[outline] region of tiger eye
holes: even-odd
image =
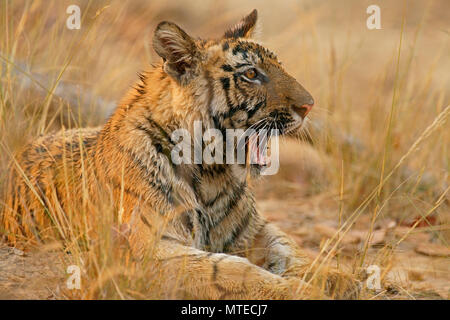
[[[254,79],[256,77],[256,73],[255,69],[250,69],[245,72],[245,76],[249,79]]]

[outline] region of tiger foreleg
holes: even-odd
[[[275,274],[286,277],[287,276],[297,276],[306,271],[309,265],[309,259],[300,249],[296,243],[288,236],[274,225],[267,223],[255,238],[253,246],[249,251],[249,259],[254,263]]]
[[[255,245],[264,250],[253,249],[253,252],[259,252],[260,265],[265,269],[284,278],[298,278],[303,280],[312,285],[316,290],[309,298],[355,298],[359,295],[360,287],[359,282],[350,275],[341,272],[332,268],[327,268],[323,267],[319,269],[317,266],[312,266],[307,256],[301,250],[295,242],[275,226],[267,223],[255,240]],[[252,257],[259,257],[255,253]]]
[[[223,299],[287,299],[300,298],[300,292],[304,292],[307,286],[299,279],[294,278],[288,279],[272,273],[251,263],[245,258],[219,253],[210,253],[180,244],[172,240],[161,240],[158,245],[157,256],[166,292],[170,292],[170,298]]]

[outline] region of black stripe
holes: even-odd
[[[167,199],[169,203],[173,203],[172,194],[173,190],[171,185],[162,182],[156,175],[156,171],[149,171],[149,169],[135,153],[131,150],[127,149],[120,145],[116,145],[120,152],[128,155],[132,162],[146,179],[146,183],[148,183],[152,188],[162,192]]]
[[[230,200],[222,210],[224,213],[214,221],[212,227],[214,227],[218,225],[227,217],[231,214],[233,209],[237,206],[240,201],[245,193],[246,183],[243,183],[238,186],[239,187],[230,192],[236,196],[230,198]],[[220,192],[224,194],[219,194],[219,195],[210,206],[211,206],[219,199],[223,196],[227,194],[225,191]]]
[[[235,87],[236,87],[244,98],[247,98],[247,94],[244,90],[244,89],[239,86],[239,80],[246,82],[251,82],[249,81],[248,81],[244,78],[241,77],[241,73],[234,73],[233,75]]]
[[[225,77],[221,78],[220,79],[223,88],[227,93],[230,88],[230,79]]]
[[[205,213],[198,209],[196,209],[196,210],[198,221],[201,226],[201,230],[203,239],[202,243],[206,248],[206,246],[210,246],[210,227],[208,221],[206,220]]]
[[[166,235],[162,235],[161,240],[175,242],[183,244],[182,243],[181,241],[177,239]]]
[[[213,79],[212,79],[210,74],[209,71],[205,70],[204,75],[207,81],[207,85],[208,95],[207,104],[209,116],[211,117],[212,113],[212,101],[214,92],[213,85]]]
[[[120,189],[121,191],[123,187],[123,192],[128,194],[138,199],[140,198],[140,195],[131,189],[126,186],[122,183],[117,182],[115,179],[115,177],[108,177],[109,182],[111,183],[113,188]]]
[[[237,106],[234,106],[230,108],[227,112],[223,114],[223,118],[225,119],[233,117],[236,113],[240,111],[244,111],[247,112],[247,110],[248,106],[246,102],[243,102],[243,103]]]
[[[160,258],[157,260],[163,261],[167,261],[177,259],[192,257],[201,259],[205,257],[205,254],[203,253],[196,253],[194,254],[187,254],[175,256],[170,257],[166,258]]]
[[[236,199],[241,197],[245,187],[246,187],[246,183],[242,183],[236,187],[233,187],[232,191],[228,193],[228,190],[224,189],[217,193],[217,195],[212,199],[208,200],[205,204],[206,207],[212,207],[218,200],[224,196],[231,194],[235,194],[238,192],[240,193],[238,197],[231,197],[231,201],[229,202],[234,202],[233,199]],[[229,209],[230,211],[229,205],[228,203],[226,207],[228,211]]]
[[[235,65],[235,68],[240,68],[246,66],[252,66],[252,64],[248,63],[242,63]]]
[[[220,78],[220,80],[222,84],[222,86],[225,92],[226,103],[229,108],[233,107],[232,106],[229,95],[230,84],[230,80],[231,79],[223,77],[225,78]]]
[[[235,242],[240,236],[247,228],[253,215],[253,210],[251,210],[244,216],[237,228],[234,229],[232,233],[230,238],[224,243],[223,247],[225,252],[231,249],[232,246]]]
[[[172,140],[168,133],[154,120],[147,116],[145,119],[154,127],[159,130],[159,131],[166,140],[173,145],[175,145],[175,144]]]
[[[212,280],[215,281],[217,280],[218,268],[218,264],[224,260],[228,258],[229,257],[225,255],[225,256],[220,257],[218,260],[214,261],[213,265],[213,269]]]
[[[221,175],[227,172],[228,167],[224,165],[219,164],[215,164],[207,165],[199,164],[198,166],[199,172],[202,176],[206,176],[211,178],[217,178],[218,175]]]
[[[224,42],[222,46],[222,50],[225,51],[227,51],[229,48],[229,43],[228,42]]]
[[[159,139],[159,137],[156,137],[154,133],[150,129],[145,127],[140,124],[139,123],[136,127],[136,129],[143,131],[145,134],[149,136],[152,141],[158,141]]]
[[[149,222],[143,214],[140,214],[141,221],[145,224],[143,225],[145,225],[150,228],[152,228],[151,224]]]
[[[232,72],[233,70],[232,66],[228,65],[229,64],[225,64],[221,66],[222,69],[227,72]]]
[[[245,60],[246,59],[248,58],[247,50],[245,50],[245,49],[240,46],[242,45],[237,45],[233,50],[233,52],[232,50],[233,55],[237,55],[237,53],[241,53]]]
[[[136,127],[136,129],[137,129],[144,132],[150,139],[155,148],[158,153],[162,153],[169,159],[171,159],[171,149],[166,146],[167,144],[168,143],[164,144],[157,142],[161,141],[160,137],[157,137],[154,132],[140,124],[139,123]]]
[[[248,116],[247,120],[250,120],[254,115],[261,107],[265,107],[266,103],[266,100],[263,100],[255,105],[252,109],[248,110]]]

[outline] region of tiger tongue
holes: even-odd
[[[251,164],[256,164],[260,166],[266,166],[270,164],[270,160],[267,156],[267,150],[261,150],[260,145],[257,138],[255,137],[251,137],[250,140],[250,156]]]

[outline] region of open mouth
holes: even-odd
[[[270,149],[270,145],[269,141],[270,137],[265,135],[261,136],[254,134],[248,137],[247,136],[245,143],[245,147],[246,165],[255,168],[260,168],[267,167],[271,165]]]
[[[268,141],[269,137],[262,141],[258,141],[258,136],[255,135],[250,137],[249,142],[249,148],[250,164],[254,164],[259,166],[262,167],[266,166],[270,166],[270,158],[268,155],[270,151]]]

